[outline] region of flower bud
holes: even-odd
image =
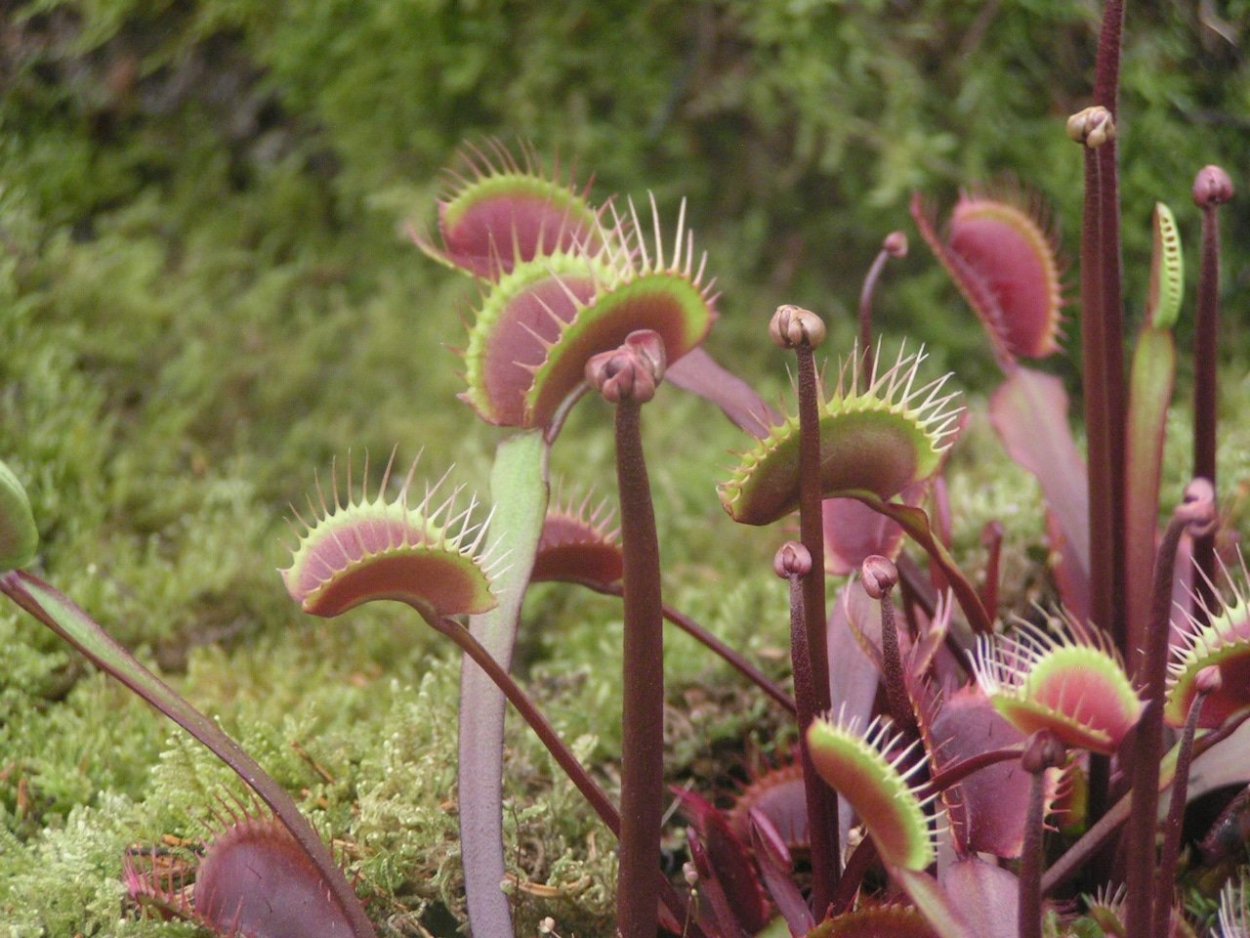
[[[792,577],[802,577],[808,575],[812,569],[813,564],[810,552],[802,543],[791,541],[782,545],[774,556],[774,570],[777,576],[783,579],[788,579]]]
[[[879,555],[871,555],[863,561],[861,568],[863,587],[870,598],[880,600],[896,586],[898,581],[898,571],[894,563],[886,557]]]
[[[1021,765],[1027,773],[1036,775],[1050,768],[1061,766],[1067,757],[1065,747],[1054,734],[1047,730],[1039,730],[1027,741],[1025,749],[1021,757]]]
[[[1217,665],[1211,665],[1201,669],[1195,677],[1195,687],[1198,694],[1207,695],[1219,692],[1223,685],[1222,673]]]
[[[1194,203],[1202,208],[1221,205],[1230,201],[1235,193],[1233,184],[1227,172],[1217,165],[1209,165],[1202,168],[1195,177],[1193,192]]]
[[[25,489],[4,462],[0,460],[0,574],[26,566],[34,559],[38,545],[38,533]]]
[[[1114,138],[1116,133],[1114,119],[1109,110],[1101,106],[1091,106],[1070,117],[1067,123],[1067,133],[1069,138],[1092,149],[1097,149]]]
[[[586,363],[585,374],[587,382],[602,394],[608,402],[615,404],[624,400],[645,403],[653,398],[666,369],[666,356],[663,342],[659,334],[651,330],[638,330],[629,334],[621,347],[591,357]]]
[[[898,259],[906,257],[908,252],[909,245],[907,237],[905,233],[901,231],[895,231],[887,235],[882,244],[882,248],[890,257]]]
[[[814,348],[822,344],[826,336],[826,328],[822,319],[814,313],[800,307],[791,305],[779,306],[770,322],[770,335],[775,344],[784,349],[793,349],[803,345]]]
[[[1214,488],[1209,480],[1200,477],[1192,480],[1186,488],[1182,503],[1175,509],[1174,516],[1179,520],[1187,523],[1189,532],[1193,537],[1203,537],[1210,533],[1216,525],[1218,518],[1216,509]]]

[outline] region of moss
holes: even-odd
[[[848,346],[860,279],[886,230],[910,227],[904,206],[913,188],[940,192],[1010,170],[1051,198],[1075,231],[1080,156],[1061,134],[1062,117],[1085,102],[1095,36],[1089,3],[1034,0],[1024,4],[675,2],[553,4],[442,0],[411,4],[334,2],[39,0],[6,21],[0,158],[0,454],[27,486],[42,539],[36,566],[253,749],[340,846],[377,919],[450,933],[463,912],[452,811],[456,658],[401,609],[363,610],[328,626],[296,615],[275,572],[290,541],[282,520],[336,455],[417,451],[483,490],[497,433],[468,420],[455,374],[473,289],[419,258],[397,229],[431,202],[437,171],[463,137],[520,137],[599,178],[596,192],[656,193],[667,218],[682,194],[725,294],[711,348],[775,398],[786,390],[782,358],[763,337],[767,314],[782,300],[829,313],[831,350]],[[46,631],[9,607],[0,608],[0,917],[13,935],[190,935],[186,927],[123,920],[118,875],[127,845],[207,835],[213,800],[238,789],[200,749],[83,664]],[[1195,168],[1211,160],[1245,166],[1246,63],[1183,3],[1131,10],[1122,104],[1130,308],[1144,295],[1149,211],[1156,197],[1170,201],[1191,247],[1196,216],[1186,195]],[[784,677],[784,588],[768,567],[783,530],[743,531],[725,517],[713,489],[745,442],[699,403],[666,389],[645,421],[671,602]],[[508,851],[523,928],[551,914],[565,938],[607,931],[614,871],[611,843],[523,726],[509,726]],[[618,714],[620,605],[604,598],[547,587],[530,597],[518,670],[610,788],[619,744]],[[739,770],[743,748],[785,749],[772,712],[687,638],[671,638],[671,777],[680,782]],[[995,517],[1007,524],[1006,583],[1023,595],[1036,588],[1037,498],[1030,479],[1005,464],[979,415],[952,463],[958,556],[977,569],[980,524]],[[957,366],[961,385],[987,390],[998,376],[981,338],[937,266],[917,250],[889,270],[881,301],[885,331],[927,341],[934,371]],[[579,483],[612,477],[604,408],[587,403],[574,416],[553,467]],[[1245,432],[1232,423],[1250,399],[1238,351],[1245,324],[1228,317],[1222,478],[1236,491]],[[1249,216],[1226,213],[1227,290],[1240,289]],[[1178,442],[1168,452],[1169,491],[1178,491],[1188,457]],[[1222,12],[1234,34],[1250,25],[1244,4]]]

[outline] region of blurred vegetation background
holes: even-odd
[[[1088,104],[1100,4],[1090,0],[580,0],[556,4],[524,0],[0,0],[0,454],[28,485],[44,539],[40,568],[257,751],[340,844],[376,914],[396,934],[451,934],[461,913],[454,832],[454,659],[400,613],[367,611],[328,626],[296,616],[272,569],[285,562],[283,520],[335,455],[425,451],[431,477],[453,462],[482,491],[498,431],[476,425],[457,401],[456,357],[476,293],[465,281],[423,260],[401,232],[406,223],[431,226],[440,173],[463,140],[525,141],[605,195],[655,196],[670,227],[682,198],[723,293],[712,352],[776,397],[788,386],[783,363],[763,335],[769,313],[783,301],[824,313],[840,350],[847,348],[862,276],[889,230],[908,231],[913,254],[889,269],[879,305],[885,334],[918,338],[977,400],[997,373],[979,329],[912,229],[906,206],[914,190],[951,202],[960,186],[1012,183],[1049,201],[1070,258],[1077,252],[1081,155],[1062,133],[1066,116]],[[0,935],[170,935],[180,928],[130,920],[118,879],[123,848],[169,835],[203,837],[214,790],[230,782],[190,745],[13,610],[0,608]],[[1157,198],[1170,203],[1189,242],[1191,299],[1198,217],[1188,194],[1197,168],[1218,161],[1244,191],[1250,158],[1250,0],[1129,3],[1121,113],[1128,311],[1136,323],[1147,283],[1150,213]],[[732,530],[712,491],[739,439],[698,404],[673,394],[651,422],[671,597],[784,674],[782,593],[763,567],[777,536]],[[520,922],[554,914],[564,936],[605,933],[612,851],[519,728],[508,792]],[[547,589],[532,599],[521,669],[610,784],[617,675],[602,672],[620,632],[612,606]],[[692,647],[674,642],[674,773],[724,772],[709,755],[718,744],[770,753],[775,717]],[[1032,488],[974,437],[953,482],[961,534],[973,546],[984,518],[1017,516],[1021,555],[1037,544]],[[1244,299],[1250,286],[1250,216],[1237,202],[1224,213],[1227,418],[1247,399]],[[582,408],[555,463],[609,494],[610,441],[594,408]],[[1223,452],[1236,481],[1243,436],[1230,429]]]

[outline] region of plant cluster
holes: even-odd
[[[795,357],[796,415],[779,413],[701,347],[716,318],[716,293],[682,215],[667,238],[656,206],[591,202],[588,191],[495,144],[467,149],[438,205],[437,237],[413,230],[423,252],[477,280],[482,295],[464,352],[467,404],[486,422],[509,429],[495,456],[489,514],[445,479],[420,486],[416,461],[400,481],[391,458],[377,486],[334,475],[297,519],[298,546],[282,580],[306,613],[334,618],[370,601],[401,601],[462,650],[459,819],[471,926],[478,935],[512,935],[500,824],[504,704],[518,711],[619,843],[616,932],[625,938],[848,934],[990,936],[1195,934],[1176,887],[1187,803],[1200,790],[1250,782],[1250,760],[1234,738],[1250,713],[1250,585],[1219,523],[1215,463],[1220,207],[1235,195],[1227,173],[1211,165],[1197,172],[1192,195],[1204,215],[1196,324],[1193,479],[1160,532],[1161,460],[1178,360],[1174,336],[1184,285],[1179,232],[1168,208],[1156,207],[1148,309],[1126,363],[1116,131],[1122,4],[1105,9],[1094,105],[1072,117],[1066,131],[1084,151],[1086,189],[1079,272],[1086,455],[1071,436],[1062,382],[1026,363],[1061,351],[1062,267],[1046,224],[1022,196],[994,187],[964,192],[946,220],[922,197],[912,204],[916,227],[981,321],[1004,376],[989,416],[1009,456],[1037,478],[1045,498],[1055,605],[999,621],[1000,529],[985,530],[985,578],[978,585],[951,556],[954,513],[942,476],[964,421],[948,376],[924,379],[926,353],[873,340],[873,298],[887,260],[907,253],[907,238],[890,233],[864,283],[859,340],[835,367],[819,368],[827,327],[809,310],[782,305],[769,323],[772,342]],[[208,747],[251,788],[255,802],[219,805],[220,832],[191,867],[160,865],[155,853],[128,857],[124,877],[133,901],[226,935],[376,935],[372,922],[332,854],[286,792],[242,748],[122,648],[68,598],[32,573],[37,530],[21,483],[0,463],[0,591]],[[656,518],[641,432],[642,412],[665,381],[713,401],[750,439],[719,493],[726,512],[743,525],[771,526],[798,513],[799,539],[780,545],[773,570],[789,585],[793,695],[664,599]],[[621,793],[611,797],[509,672],[526,587],[538,581],[565,581],[623,600]],[[762,776],[727,810],[692,790],[664,790],[664,631],[668,623],[693,635],[795,718],[795,761]],[[550,502],[549,461],[573,406],[595,394],[613,410],[620,530],[598,513]],[[674,797],[687,821],[684,877],[664,876],[659,859],[666,807]],[[1217,934],[1242,935],[1250,928],[1245,879],[1231,875],[1221,894]],[[1237,803],[1200,846],[1208,856],[1228,855],[1221,841],[1243,807]],[[848,574],[829,613],[826,584]]]

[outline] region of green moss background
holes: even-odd
[[[890,269],[880,303],[884,331],[930,344],[933,374],[954,366],[976,414],[997,372],[978,328],[913,233],[905,205],[917,188],[950,200],[959,186],[1013,177],[1048,199],[1075,252],[1081,154],[1062,134],[1065,116],[1088,103],[1098,5],[1090,0],[506,2],[502,0],[155,0],[0,0],[0,454],[28,485],[44,542],[37,566],[245,743],[335,840],[385,934],[453,934],[462,911],[454,814],[455,658],[403,610],[362,610],[334,623],[296,614],[275,572],[292,540],[284,521],[332,461],[398,451],[483,490],[498,432],[476,424],[458,401],[455,355],[475,294],[467,282],[423,260],[401,233],[406,222],[430,223],[439,174],[463,139],[527,140],[606,194],[654,195],[669,220],[682,197],[724,295],[711,350],[776,398],[788,387],[782,359],[763,334],[769,312],[792,301],[826,314],[837,350],[847,347],[861,278],[887,231],[912,233],[912,257]],[[0,610],[0,933],[13,938],[191,934],[186,926],[134,921],[122,901],[120,862],[127,846],[206,835],[216,800],[234,784],[200,750],[9,606]],[[1238,177],[1250,163],[1250,3],[1131,3],[1121,102],[1129,309],[1141,308],[1153,201],[1169,201],[1191,245],[1197,238],[1189,185],[1201,164],[1219,161]],[[703,405],[666,389],[647,422],[671,600],[784,675],[785,594],[766,566],[780,533],[734,530],[713,492],[741,439]],[[506,823],[522,928],[551,914],[563,936],[606,934],[611,911],[612,845],[522,726],[511,728]],[[607,601],[545,587],[528,600],[520,670],[557,722],[611,786],[618,734],[618,609]],[[691,643],[674,637],[670,664],[673,780],[723,785],[726,762],[786,746],[773,713]],[[980,420],[956,459],[951,486],[962,554],[975,561],[981,524],[1002,517],[1012,546],[1007,589],[1028,592],[1038,504],[1027,479],[1001,461]],[[1245,479],[1246,323],[1250,213],[1226,213],[1224,481],[1236,498]],[[578,412],[554,458],[573,489],[612,493],[606,411],[590,403]],[[1185,475],[1183,445],[1168,453],[1172,479]]]

